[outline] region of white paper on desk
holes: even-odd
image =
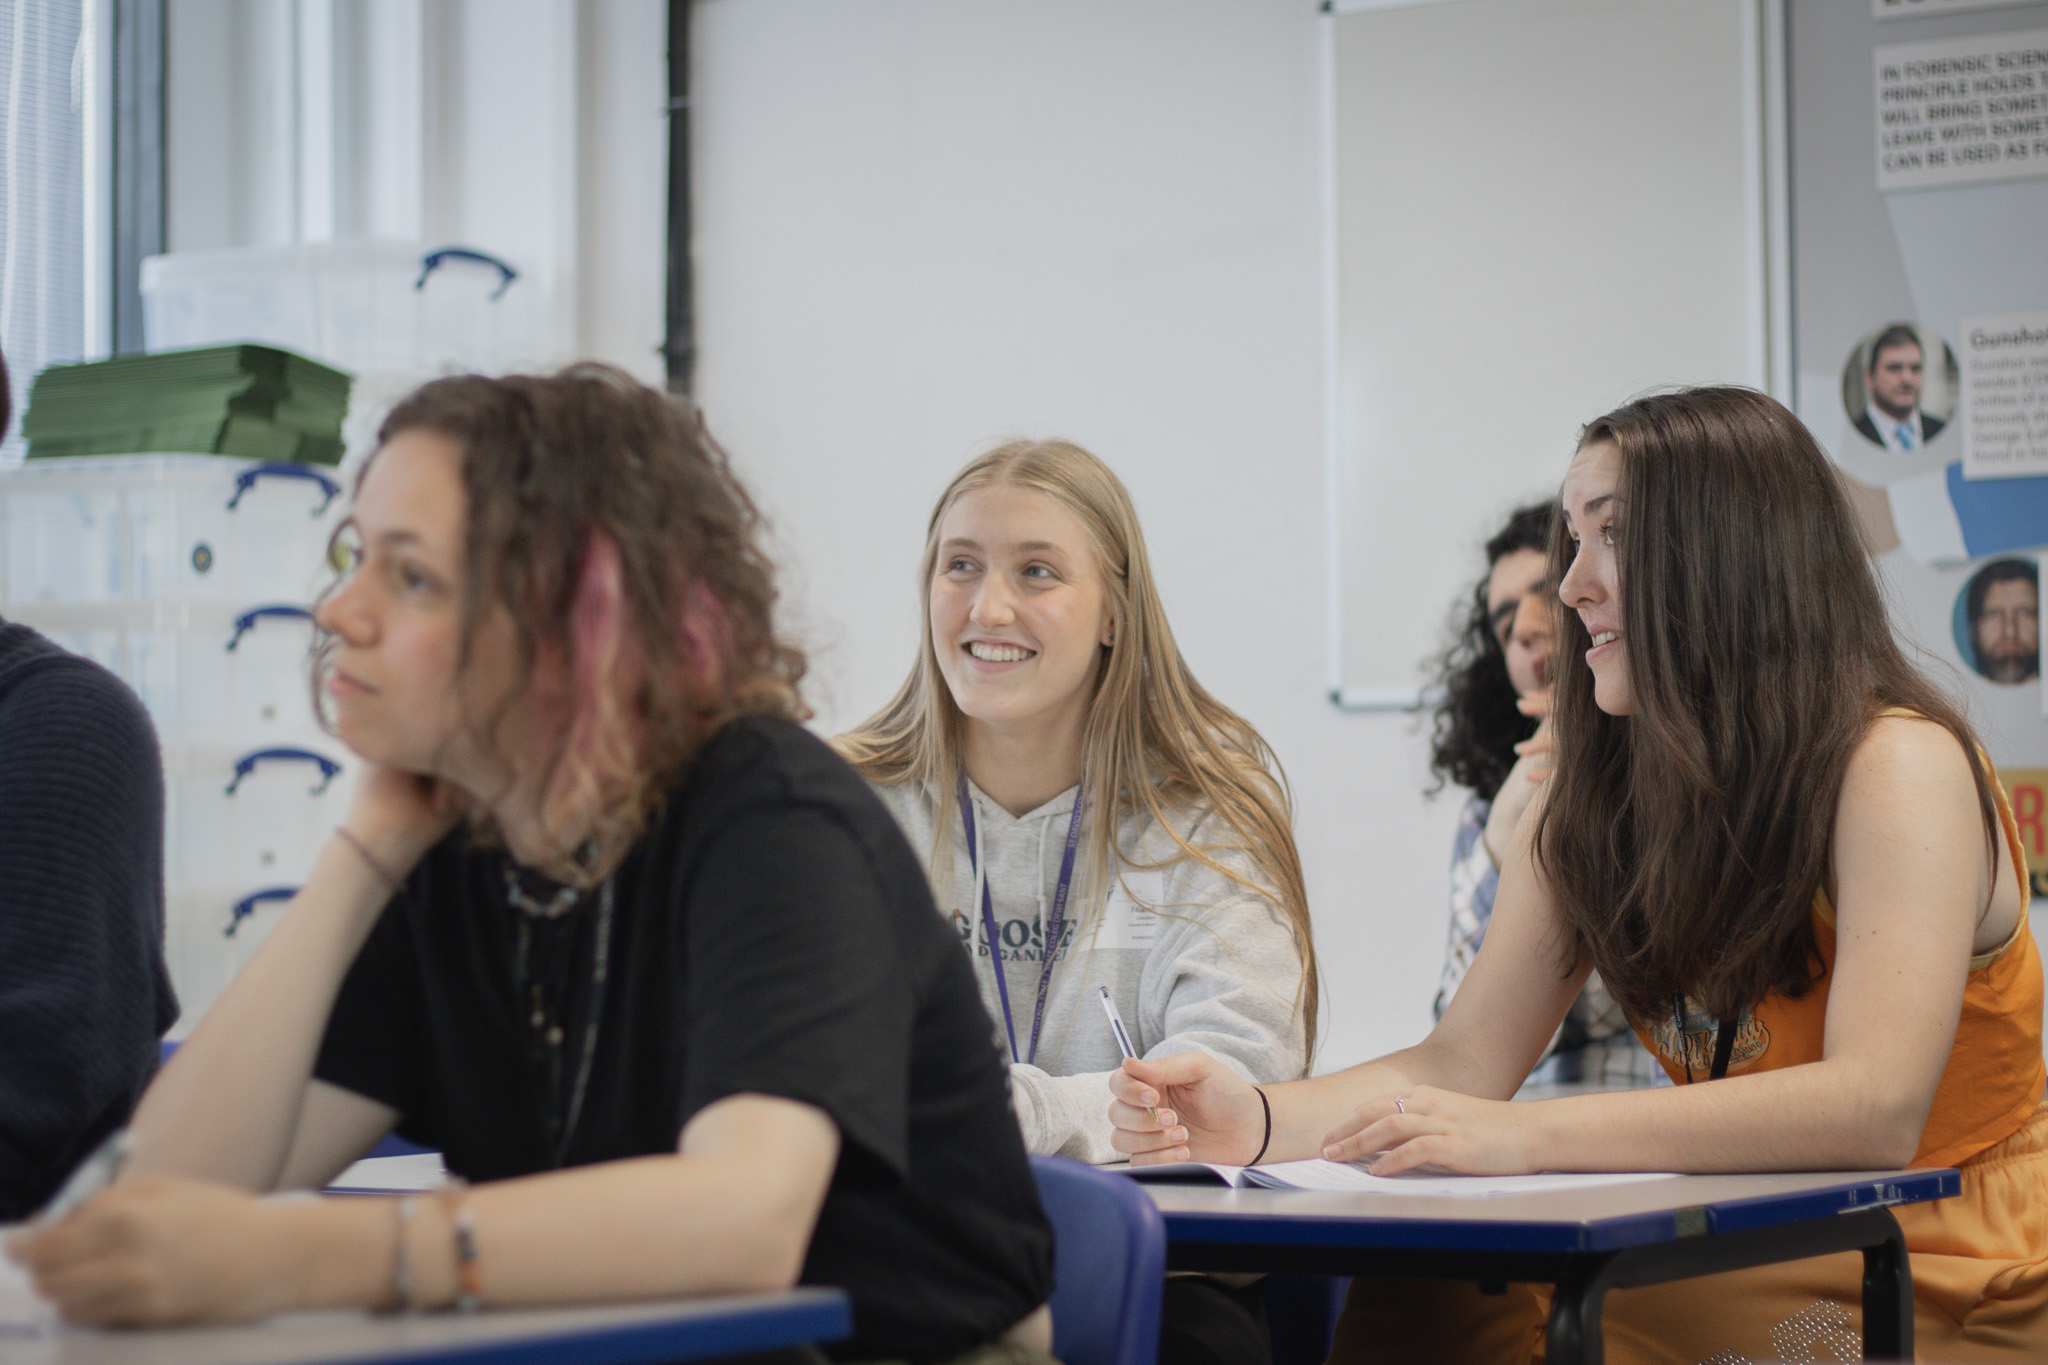
[[[0,1253],[0,1338],[17,1338],[47,1335],[55,1329],[57,1318],[54,1308],[35,1293],[28,1272]],[[0,1224],[0,1240],[18,1229],[20,1224]]]
[[[1239,1185],[1272,1188],[1354,1192],[1361,1191],[1385,1194],[1473,1197],[1539,1193],[1624,1184],[1667,1178],[1669,1173],[1543,1173],[1508,1176],[1424,1175],[1374,1176],[1361,1164],[1312,1159],[1241,1169]]]
[[[346,1169],[327,1188],[327,1192],[335,1194],[404,1194],[425,1192],[440,1188],[446,1181],[446,1172],[440,1152],[362,1159]]]
[[[1511,1176],[1411,1175],[1384,1177],[1371,1175],[1362,1164],[1311,1159],[1250,1168],[1218,1163],[1189,1162],[1110,1167],[1137,1180],[1156,1183],[1219,1184],[1235,1188],[1265,1188],[1470,1197],[1547,1192],[1631,1183],[1666,1178],[1667,1173],[1549,1173]]]

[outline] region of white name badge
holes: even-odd
[[[1165,899],[1164,870],[1129,870],[1113,881],[1110,895],[1105,906],[1099,931],[1084,937],[1082,947],[1092,946],[1098,950],[1115,949],[1150,950],[1158,944],[1161,930],[1161,917],[1150,908],[1160,905]]]

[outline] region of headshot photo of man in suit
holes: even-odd
[[[1868,346],[1864,383],[1865,399],[1861,411],[1851,410],[1852,424],[1868,440],[1893,452],[1910,452],[1922,448],[1945,428],[1946,418],[1923,410],[1920,405],[1926,384],[1926,355],[1917,329],[1911,323],[1895,322],[1884,328]]]

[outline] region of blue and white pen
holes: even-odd
[[[53,1197],[36,1216],[35,1221],[40,1224],[54,1223],[111,1185],[134,1148],[134,1140],[126,1129],[114,1132],[78,1165]]]
[[[1098,985],[1098,996],[1122,1055],[1130,1060],[1138,1058],[1118,1009],[1106,986]],[[1147,1113],[1157,1122],[1158,1115],[1155,1107],[1147,1105]]]

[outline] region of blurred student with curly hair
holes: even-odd
[[[1434,713],[1431,766],[1440,786],[1450,781],[1471,791],[1455,838],[1450,877],[1450,924],[1444,969],[1432,1010],[1439,1019],[1473,963],[1490,922],[1503,859],[1512,845],[1513,833],[1550,770],[1549,687],[1556,637],[1556,600],[1549,590],[1547,556],[1555,504],[1546,501],[1517,508],[1484,546],[1489,570],[1470,593],[1458,636],[1438,661],[1441,698]],[[1534,1085],[1573,1084],[1617,1088],[1665,1084],[1662,1074],[1595,973],[1576,1000],[1543,1061],[1528,1079]]]

